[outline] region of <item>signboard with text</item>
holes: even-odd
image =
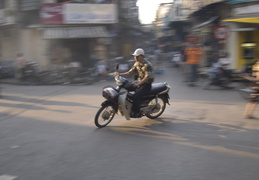
[[[118,21],[117,8],[116,4],[86,4],[64,3],[57,3],[55,4],[45,4],[41,5],[40,15],[42,23],[45,24],[110,24],[117,23]]]
[[[117,17],[117,9],[115,4],[64,4],[64,24],[95,24],[99,23],[100,24],[107,24],[116,23],[118,22]]]

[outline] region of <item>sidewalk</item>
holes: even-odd
[[[9,78],[5,79],[0,79],[0,83],[3,84],[10,84],[23,85],[27,85],[28,83],[23,82],[16,80],[18,79],[12,78]]]

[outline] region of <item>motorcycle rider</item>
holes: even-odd
[[[144,59],[145,57],[145,53],[143,49],[139,48],[138,47],[133,54],[135,62],[129,71],[124,73],[115,72],[114,74],[117,75],[124,76],[128,76],[137,75],[137,81],[132,84],[135,89],[135,93],[133,95],[132,112],[131,116],[135,118],[140,117],[141,117],[140,107],[141,99],[142,96],[148,93],[148,92],[151,88],[151,85],[154,80],[153,68],[150,62]]]

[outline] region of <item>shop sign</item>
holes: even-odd
[[[63,24],[63,4],[59,3],[55,4],[44,4],[41,6],[40,15],[42,24]]]
[[[64,4],[64,12],[63,10],[64,16],[64,24],[109,24],[116,23],[118,22],[117,17],[117,8],[115,4]]]
[[[220,26],[216,27],[216,28],[214,32],[215,38],[219,40],[224,40],[228,38],[229,36],[229,32],[230,34],[229,28],[226,26]]]

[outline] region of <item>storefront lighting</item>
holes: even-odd
[[[255,48],[256,47],[256,43],[250,42],[245,42],[247,43],[243,43],[242,42],[241,47],[248,48]]]

